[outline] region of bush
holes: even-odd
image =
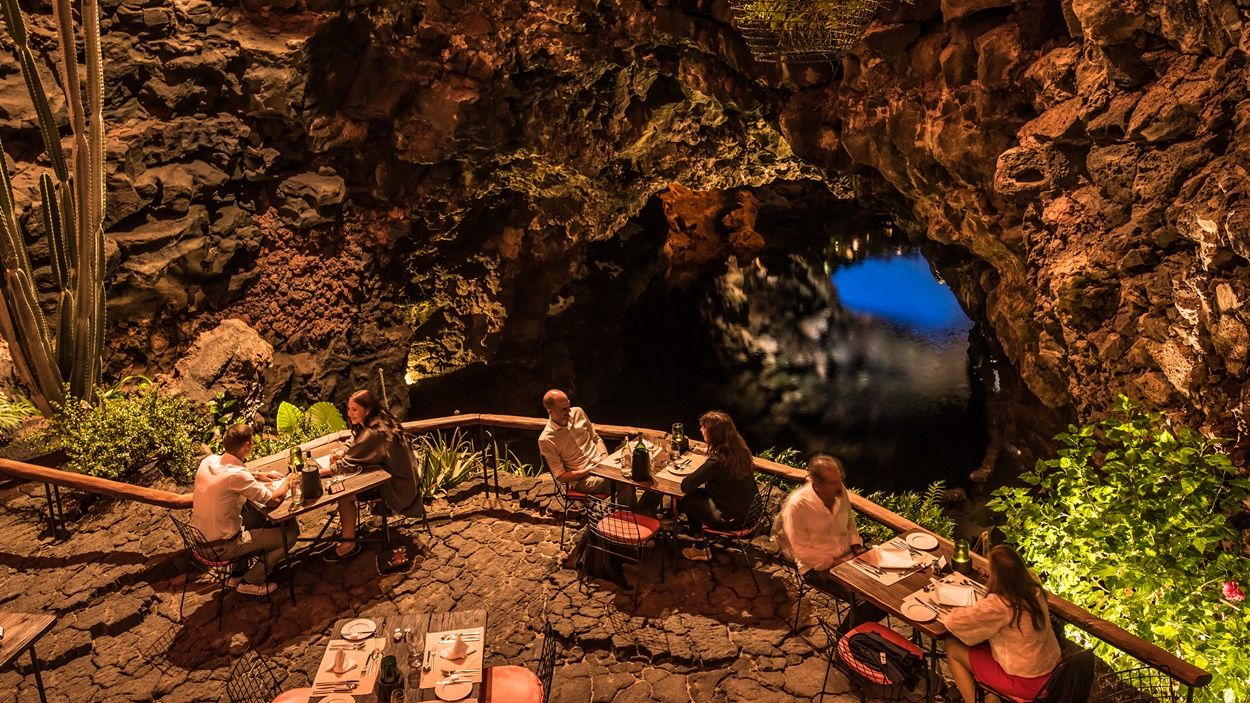
[[[69,458],[66,468],[84,474],[119,480],[124,480],[149,461],[155,460],[159,471],[181,483],[193,480],[199,444],[193,435],[205,420],[202,409],[184,397],[167,393],[149,379],[139,377],[135,387],[124,391],[125,385],[137,379],[126,379],[113,388],[99,392],[97,402],[93,405],[66,395],[66,404],[56,407],[48,430],[64,448]]]
[[[8,435],[20,427],[23,421],[32,416],[37,415],[38,411],[29,399],[28,399],[15,389],[9,389],[5,391],[0,391],[0,436]]]
[[[427,498],[445,494],[447,490],[461,483],[480,470],[482,458],[480,451],[474,450],[473,445],[458,427],[449,434],[438,431],[419,436],[416,440],[416,452],[422,458],[421,467],[422,495]]]
[[[1115,414],[1099,425],[1071,426],[1056,438],[1062,447],[1055,458],[1041,462],[1020,477],[1027,486],[1000,488],[990,506],[1006,516],[1005,533],[1044,576],[1049,590],[1213,673],[1212,685],[1197,692],[1196,701],[1250,701],[1250,612],[1239,589],[1250,582],[1250,563],[1242,555],[1242,538],[1229,517],[1243,510],[1250,493],[1250,482],[1235,475],[1228,457],[1218,451],[1218,442],[1187,428],[1173,430],[1160,413],[1144,412],[1122,395]],[[1100,654],[1113,662],[1121,653],[1099,644]]]
[[[275,454],[321,436],[346,429],[347,425],[339,411],[330,403],[323,401],[315,403],[305,411],[286,401],[280,402],[276,423],[276,432],[267,432],[263,426],[257,426],[260,415],[239,408],[236,400],[219,393],[208,405],[209,420],[204,435],[204,441],[215,454],[224,452],[222,441],[229,427],[240,422],[252,424],[255,432],[252,458],[259,458]]]

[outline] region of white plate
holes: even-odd
[[[908,545],[914,548],[922,550],[930,550],[938,547],[939,542],[933,535],[921,532],[915,532],[907,535],[905,540]]]
[[[474,684],[470,682],[458,682],[434,687],[434,692],[440,699],[448,701],[458,701],[464,699],[472,693]]]
[[[377,628],[376,623],[368,619],[358,619],[349,622],[342,627],[341,634],[342,638],[351,641],[358,641],[366,639],[370,637],[376,632]]]
[[[356,703],[356,699],[350,695],[339,693],[334,693],[320,699],[320,703]]]
[[[911,621],[918,622],[926,622],[938,617],[934,611],[918,602],[914,601],[910,601],[902,607],[902,614]]]

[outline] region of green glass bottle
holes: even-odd
[[[393,691],[400,689],[402,685],[402,680],[398,672],[397,661],[395,655],[387,655],[381,658],[381,666],[377,686],[377,701],[389,702]]]
[[[295,446],[288,449],[288,472],[296,474],[298,476],[304,465],[303,457],[299,447]]]

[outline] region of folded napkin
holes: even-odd
[[[915,563],[910,552],[904,549],[888,545],[881,545],[875,550],[877,553],[877,565],[882,568],[911,568]]]
[[[977,595],[974,589],[969,585],[945,583],[933,580],[936,599],[939,604],[955,606],[970,606],[976,603]]]

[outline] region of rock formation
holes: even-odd
[[[1240,438],[1247,395],[1246,218],[1240,207],[1247,190],[1247,11],[1231,0],[919,0],[882,16],[838,66],[769,67],[752,63],[721,5],[693,0],[600,2],[247,0],[243,3],[112,1],[103,9],[109,134],[110,366],[113,371],[169,367],[199,333],[230,317],[243,320],[275,347],[269,393],[337,400],[383,371],[392,388],[405,376],[432,399],[447,379],[546,384],[549,379],[583,383],[612,358],[613,322],[658,275],[688,282],[709,259],[759,251],[749,188],[782,179],[834,179],[854,173],[859,196],[895,203],[902,225],[943,251],[937,261],[972,315],[994,334],[1033,394],[1064,417],[1095,415],[1122,391],[1221,434]],[[17,67],[6,50],[0,63],[0,124],[39,264],[38,136]],[[48,7],[31,7],[36,49],[52,45]],[[712,219],[676,217],[683,200]]]

